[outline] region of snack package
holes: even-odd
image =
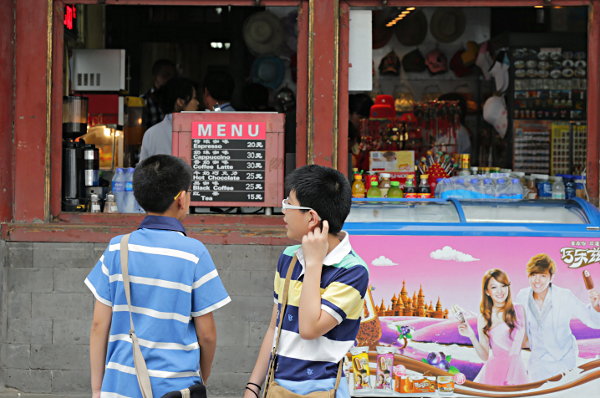
[[[441,395],[452,395],[454,392],[454,380],[452,376],[438,376],[437,379],[437,385],[438,393]]]
[[[376,348],[378,353],[377,360],[376,383],[375,388],[384,390],[392,392],[392,383],[391,383],[393,375],[394,354],[398,347],[383,347],[377,346]]]
[[[354,347],[349,350],[352,356],[352,363],[354,374],[354,390],[365,389],[371,389],[370,380],[370,374],[368,353],[369,347]]]
[[[436,379],[434,376],[424,376],[420,375],[396,376],[395,379],[396,383],[395,387],[395,391],[402,394],[425,393],[435,393]]]

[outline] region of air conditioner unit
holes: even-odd
[[[103,49],[91,50],[78,49],[73,50],[71,78],[72,88],[75,91],[117,91],[125,89],[125,50],[119,49]]]

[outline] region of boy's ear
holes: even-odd
[[[311,217],[309,221],[309,229],[313,229],[318,226],[320,225],[319,217],[315,210],[309,210],[309,215],[310,213]]]

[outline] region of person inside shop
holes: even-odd
[[[360,152],[359,146],[360,142],[360,119],[368,119],[370,116],[370,110],[374,102],[367,94],[360,93],[358,94],[353,94],[349,96],[349,115],[348,138],[348,151],[352,156],[352,167],[358,167],[358,156]]]
[[[460,125],[459,129],[456,133],[456,139],[451,135],[443,134],[436,140],[434,150],[435,152],[439,151],[448,152],[455,152],[461,154],[470,154],[471,148],[471,144],[469,131],[465,126],[465,120],[467,109],[466,99],[461,94],[455,93],[447,93],[438,97],[438,101],[457,101],[460,111]]]
[[[224,71],[217,71],[213,72],[209,72],[204,80],[204,88],[203,99],[206,110],[216,110],[220,108],[220,111],[227,112],[235,112],[236,110],[232,107],[230,103],[235,87],[235,82],[231,75]]]
[[[258,83],[250,83],[243,88],[242,93],[242,98],[246,110],[252,112],[275,112],[275,109],[269,107],[269,92],[268,88]]]
[[[258,398],[269,367],[271,351],[274,343],[278,346],[276,367],[272,362],[274,382],[295,394],[305,395],[317,391],[332,391],[336,385],[336,377],[343,373],[340,364],[355,341],[359,328],[361,312],[368,286],[369,274],[367,264],[353,251],[348,232],[341,230],[351,207],[351,188],[346,176],[334,169],[318,165],[307,165],[297,169],[287,176],[285,183],[285,192],[290,195],[281,203],[288,237],[302,244],[285,248],[277,263],[272,314],[256,363],[245,392],[244,398]],[[349,397],[348,382],[343,375],[337,391],[337,397]],[[290,278],[293,288],[286,288],[286,277]],[[275,337],[276,329],[282,332]]]
[[[160,122],[164,119],[164,114],[160,106],[160,97],[156,94],[159,89],[170,80],[177,75],[176,67],[175,63],[167,59],[162,59],[155,62],[152,68],[153,86],[146,92],[140,96],[146,101],[147,117],[146,130]]]
[[[556,264],[548,255],[543,253],[536,255],[530,259],[526,267],[530,287],[520,290],[516,301],[524,306],[526,313],[526,326],[531,354],[529,358],[528,369],[531,382],[544,380],[576,368],[579,349],[576,339],[571,329],[571,321],[573,317],[577,319],[587,326],[594,329],[600,329],[600,294],[593,288],[588,290],[589,304],[584,304],[568,289],[558,287],[554,283],[556,271]]]
[[[173,113],[184,111],[197,111],[199,105],[194,84],[191,80],[184,78],[173,78],[158,90],[157,95],[161,100],[161,108],[165,115],[164,120],[146,131],[143,138],[140,156],[140,162],[154,155],[161,154],[166,154],[170,155],[172,152],[172,125]]]

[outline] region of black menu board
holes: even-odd
[[[197,122],[193,122],[192,127],[191,163],[193,170],[192,201],[207,202],[265,202],[265,193],[266,123]]]

